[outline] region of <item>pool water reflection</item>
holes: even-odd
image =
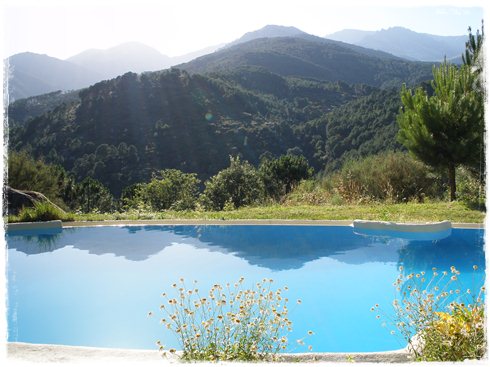
[[[287,286],[289,300],[302,299],[301,305],[290,302],[290,317],[293,322],[293,332],[288,339],[293,341],[306,335],[308,330],[316,332],[308,341],[316,352],[356,352],[394,350],[404,346],[402,340],[390,335],[388,327],[383,327],[369,310],[376,302],[388,309],[397,294],[392,284],[398,274],[398,267],[403,265],[405,272],[429,271],[433,266],[442,270],[454,265],[461,273],[460,280],[469,287],[480,287],[483,282],[485,261],[482,230],[454,229],[449,237],[434,241],[423,241],[404,238],[356,235],[352,227],[215,225],[180,226],[141,226],[66,228],[57,233],[11,232],[6,235],[8,250],[7,276],[8,280],[8,340],[21,342],[108,347],[154,349],[157,339],[168,346],[176,346],[176,341],[158,322],[158,308],[162,301],[161,294],[180,278],[199,281],[200,289],[206,290],[216,283],[234,282],[244,275],[246,284],[252,285],[264,278],[272,278],[277,287]],[[149,319],[147,311],[153,311],[157,317]],[[291,345],[292,351],[307,351]],[[475,277],[472,265],[479,267]]]

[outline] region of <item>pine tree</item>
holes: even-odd
[[[403,85],[401,93],[403,106],[397,117],[400,128],[398,136],[400,142],[407,147],[409,151],[422,161],[435,167],[446,167],[448,174],[451,201],[456,200],[456,185],[455,170],[458,165],[472,165],[479,160],[483,142],[484,120],[484,113],[483,94],[476,89],[478,75],[473,71],[471,66],[463,65],[459,69],[455,66],[444,62],[440,67],[434,67],[432,85],[434,93],[430,98],[422,88],[417,88],[414,93]]]

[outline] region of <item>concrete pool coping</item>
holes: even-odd
[[[12,230],[58,229],[64,228],[87,227],[118,226],[162,225],[225,225],[275,225],[310,226],[354,226],[354,220],[309,220],[305,219],[301,220],[297,219],[229,219],[225,220],[219,219],[142,219],[138,220],[112,220],[90,221],[62,222],[58,220],[46,222],[7,223],[6,228]],[[486,226],[482,223],[451,223],[451,228],[483,229]],[[401,225],[410,224],[430,224],[432,223],[414,222],[408,222]],[[390,222],[370,221],[373,223],[388,223]],[[398,225],[399,223],[391,223]]]
[[[68,222],[62,223],[63,228],[90,226],[107,226],[130,225],[216,225],[293,225],[316,226],[353,226],[354,220],[291,220],[283,219],[279,220],[263,219],[248,219],[226,220],[214,220],[172,219],[170,220],[116,220],[100,221]],[[475,229],[484,228],[484,223],[451,223],[452,228],[464,228]],[[422,224],[421,222],[411,222]]]
[[[88,362],[135,363],[149,365],[160,365],[170,363],[181,363],[176,355],[164,359],[157,350],[146,350],[99,348],[43,344],[38,344],[10,342],[7,345],[7,358],[12,361],[43,363],[84,363]],[[277,362],[286,365],[290,363],[295,365],[306,362],[317,362],[337,363],[341,362],[394,363],[407,363],[412,361],[407,348],[393,351],[381,352],[349,353],[295,353],[281,354]],[[222,362],[218,364],[228,364],[237,365],[237,362]]]
[[[50,229],[63,228],[86,227],[111,226],[126,226],[149,225],[293,225],[316,226],[353,226],[354,220],[290,220],[284,219],[280,220],[260,219],[218,220],[214,219],[210,220],[206,219],[170,219],[168,220],[118,220],[86,221],[64,222],[58,221],[17,223],[7,223],[7,229],[15,230]],[[484,229],[484,223],[451,223],[451,228],[476,229]],[[420,222],[406,222],[412,224],[425,224]]]

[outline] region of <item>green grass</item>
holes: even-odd
[[[351,220],[355,219],[406,222],[427,222],[447,220],[454,222],[469,223],[484,223],[485,212],[470,209],[460,202],[435,202],[433,203],[380,204],[348,205],[275,205],[255,207],[247,207],[229,211],[166,211],[155,213],[128,212],[124,213],[100,214],[82,214],[74,215],[75,221],[129,220],[163,220],[168,219],[225,220],[253,219],[278,220]]]
[[[49,221],[53,220],[72,221],[76,219],[72,213],[67,213],[63,211],[57,207],[48,202],[36,202],[34,206],[29,208],[23,208],[17,216],[12,215],[8,217],[8,223],[23,222],[30,222]]]

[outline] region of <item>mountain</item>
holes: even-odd
[[[244,66],[262,67],[271,72],[283,76],[290,76],[328,81],[336,81],[340,80],[349,83],[362,83],[379,87],[398,86],[403,82],[414,84],[431,78],[431,72],[432,64],[410,62],[385,53],[309,35],[305,38],[301,35],[297,37],[260,38],[226,48],[177,66],[192,73],[210,73],[231,70]]]
[[[9,83],[8,88],[10,102],[23,98],[59,91],[67,91],[87,87],[102,80],[111,79],[129,72],[155,71],[165,69],[171,66],[189,61],[193,59],[213,52],[223,46],[222,44],[208,47],[186,54],[174,57],[169,57],[152,48],[141,43],[129,42],[105,50],[93,49],[84,51],[65,60],[61,60],[53,57],[27,52],[14,55],[4,61],[9,74],[8,79]]]
[[[5,67],[8,72],[8,92],[10,101],[59,90],[68,90],[79,89],[90,85],[102,79],[100,74],[69,62],[48,56],[34,53],[27,52],[14,55],[5,60]]]
[[[461,62],[461,55],[465,49],[465,43],[467,40],[467,36],[440,36],[422,33],[418,33],[402,27],[394,27],[373,32],[369,31],[349,30],[345,30],[325,36],[329,39],[350,43],[364,47],[387,52],[409,60],[422,61],[434,61],[438,62],[442,61],[444,57]]]
[[[188,62],[194,59],[205,55],[210,54],[221,48],[225,46],[224,42],[223,44],[221,44],[210,46],[188,53],[182,55],[176,56],[171,57],[171,64],[170,66],[178,65],[179,64]]]
[[[341,41],[346,43],[359,45],[366,36],[371,35],[375,33],[375,31],[367,31],[352,29],[345,29],[340,31],[339,31],[329,35],[326,35],[325,38],[333,40]]]
[[[107,49],[90,49],[68,58],[67,61],[85,68],[86,69],[96,71],[104,77],[99,80],[106,79],[110,79],[128,72],[133,72],[138,73],[146,71],[153,71],[165,69],[171,66],[172,62],[171,58],[150,47],[138,42],[129,42]]]
[[[336,106],[340,106],[353,99],[370,93],[372,88],[365,86],[287,78],[256,68],[245,68],[214,76],[192,75],[177,69],[139,74],[129,73],[111,80],[101,82],[79,92],[79,98],[60,104],[52,110],[29,120],[10,130],[10,148],[18,150],[28,147],[35,157],[43,157],[49,162],[62,165],[79,179],[91,176],[101,181],[117,195],[128,185],[149,179],[154,171],[165,168],[176,168],[188,172],[196,172],[201,179],[207,179],[229,164],[229,155],[239,155],[257,165],[261,154],[268,152],[276,155],[285,154],[290,148],[303,153],[318,170],[322,166],[324,126],[303,125],[307,121],[319,118]]]
[[[230,47],[238,44],[243,43],[257,39],[262,38],[288,37],[305,36],[309,36],[308,34],[294,27],[290,27],[277,25],[268,25],[258,30],[248,32],[238,39],[226,45],[226,47]]]
[[[149,180],[153,172],[167,168],[175,168],[187,172],[194,172],[204,181],[229,165],[229,155],[238,155],[256,165],[263,154],[281,155],[291,151],[303,154],[316,170],[323,170],[326,164],[334,168],[346,157],[355,157],[395,147],[396,125],[394,115],[399,107],[398,92],[402,82],[413,85],[431,78],[432,63],[411,62],[383,52],[301,33],[297,36],[260,38],[236,44],[170,69],[136,74],[131,72],[109,80],[105,80],[72,94],[58,92],[17,102],[11,105],[12,121],[17,124],[9,129],[10,148],[16,150],[28,149],[35,158],[42,157],[49,163],[60,164],[79,180],[89,176],[99,180],[118,196],[126,186]]]

